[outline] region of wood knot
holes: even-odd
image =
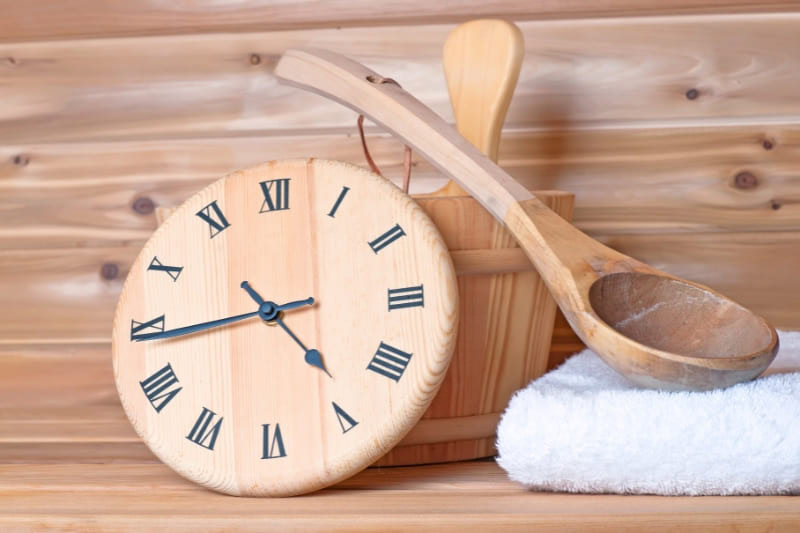
[[[103,279],[108,280],[113,280],[117,278],[119,274],[119,266],[115,263],[109,263],[111,262],[103,264],[100,270],[100,274]]]
[[[137,213],[143,215],[148,215],[154,212],[155,207],[155,203],[148,197],[144,196],[135,199],[132,205],[132,209]]]
[[[692,88],[688,90],[687,90],[685,94],[685,97],[689,100],[694,100],[698,98],[700,94],[698,90],[696,88]]]
[[[772,150],[774,147],[774,143],[773,141],[769,139],[765,139],[762,143],[762,147],[766,150]]]
[[[774,199],[770,201],[770,206],[772,210],[777,210],[781,208],[782,206],[783,205]]]
[[[17,166],[26,166],[29,164],[30,160],[29,156],[25,154],[18,154],[12,157],[12,163]]]
[[[252,65],[257,65],[261,63],[261,59],[260,55],[256,53],[252,53],[249,57],[249,63]]]
[[[741,171],[734,176],[734,186],[739,189],[750,189],[755,188],[758,184],[758,179],[752,172],[748,171]]]

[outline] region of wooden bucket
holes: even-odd
[[[458,277],[460,304],[460,322],[455,353],[446,377],[437,396],[421,420],[402,442],[375,464],[381,466],[421,464],[473,459],[495,455],[495,432],[500,417],[514,392],[546,371],[557,307],[544,283],[510,234],[471,196],[430,197],[417,195],[416,200],[436,224],[451,252]],[[571,193],[552,191],[535,191],[536,196],[562,217],[571,221],[574,197]]]

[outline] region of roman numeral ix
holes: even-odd
[[[184,267],[180,267],[164,265],[156,256],[154,256],[147,270],[158,271],[162,271],[167,273],[175,282],[180,275]]]
[[[230,226],[230,224],[217,204],[216,199],[195,214],[209,225],[209,230],[210,238],[213,238]]]
[[[221,428],[223,417],[219,418],[213,426],[211,424],[217,414],[203,406],[203,410],[186,438],[198,445],[213,451],[217,438]]]
[[[290,178],[279,179],[259,182],[264,196],[264,200],[259,213],[263,213],[272,211],[289,209],[289,186]]]
[[[397,289],[388,289],[388,311],[399,309],[413,307],[424,307],[424,294],[423,285],[415,286]]]
[[[376,254],[393,242],[401,237],[406,235],[400,224],[397,224],[374,240],[369,242],[369,245]]]
[[[181,385],[176,387],[179,381],[174,372],[169,362],[168,364],[143,381],[140,381],[140,385],[147,398],[156,411],[160,412],[182,389]]]
[[[397,382],[402,376],[412,356],[413,355],[385,343],[381,342],[379,347],[369,364],[367,369],[387,377]]]
[[[131,341],[136,341],[145,339],[150,335],[159,332],[163,332],[164,330],[165,314],[146,322],[139,322],[132,319],[131,322]]]
[[[285,457],[287,456],[285,449],[279,424],[275,424],[271,440],[270,437],[270,424],[262,424],[263,432],[263,448],[262,459],[267,459]]]
[[[341,428],[343,434],[346,433],[355,427],[359,423],[342,409],[339,405],[332,401],[332,406],[336,415]]]

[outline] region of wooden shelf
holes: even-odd
[[[797,531],[800,526],[800,499],[789,497],[668,497],[533,493],[508,480],[502,470],[491,460],[416,467],[372,468],[335,487],[309,496],[285,499],[254,499],[230,497],[210,492],[183,479],[161,463],[135,437],[118,404],[92,407],[0,409],[0,530],[50,528],[87,531],[101,530],[148,531],[159,527],[177,531],[220,530],[284,531],[305,529],[382,531],[403,530],[416,526],[437,531],[473,529],[531,530],[532,526],[548,531],[617,531],[645,529],[649,531]]]

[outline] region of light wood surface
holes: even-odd
[[[346,163],[310,159],[277,161],[235,172],[205,188],[179,207],[149,240],[132,265],[117,307],[112,340],[115,377],[122,404],[136,431],[155,454],[182,475],[209,488],[234,495],[281,496],[305,493],[337,482],[370,465],[403,438],[428,408],[445,376],[455,342],[458,319],[458,295],[452,263],[439,232],[420,207],[389,182],[365,170]],[[248,313],[248,319],[172,338],[150,339],[151,335]],[[279,306],[295,301],[300,304],[278,315]]]
[[[131,430],[119,404],[89,408],[25,408],[40,401],[33,393],[18,396],[13,404],[0,402],[0,525],[4,531],[41,529],[142,531],[166,527],[179,531],[214,529],[253,531],[310,529],[370,531],[414,528],[435,531],[493,530],[594,531],[674,531],[723,532],[738,530],[792,532],[800,525],[800,508],[795,497],[669,497],[530,493],[509,480],[493,461],[469,462],[413,467],[372,468],[331,488],[314,494],[290,499],[235,498],[208,491],[180,477],[152,455]],[[0,376],[3,385],[14,378],[3,372]],[[110,347],[102,346],[107,359]],[[74,429],[85,424],[86,431]]]

